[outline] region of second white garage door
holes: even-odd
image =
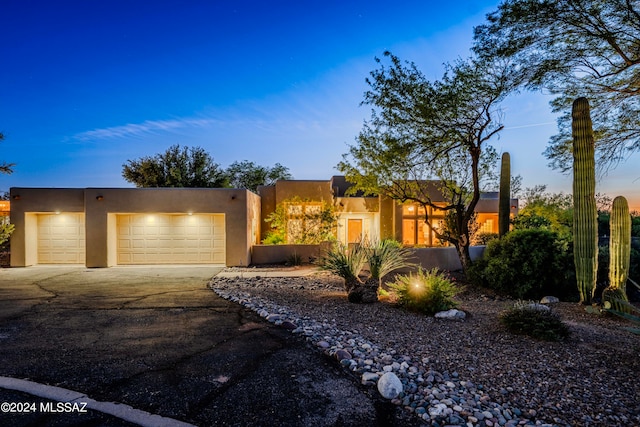
[[[224,214],[127,214],[116,216],[117,232],[117,264],[225,264],[225,219]]]

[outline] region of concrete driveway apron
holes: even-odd
[[[252,312],[219,298],[207,288],[207,282],[221,269],[204,266],[117,267],[106,269],[88,269],[77,266],[36,266],[27,268],[0,270],[0,376],[24,379],[79,392],[96,401],[122,403],[149,413],[197,425],[257,426],[402,425],[389,408],[369,396],[332,363],[290,333],[264,321]],[[30,414],[0,413],[0,425],[120,425],[145,425],[137,420],[134,424],[91,412],[97,421],[82,413],[53,414],[36,411]],[[28,395],[0,389],[0,400],[30,402]]]

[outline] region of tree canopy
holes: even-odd
[[[475,52],[485,58],[505,58],[513,61],[529,89],[543,89],[557,96],[551,103],[553,110],[562,113],[559,119],[559,133],[552,138],[546,152],[552,166],[564,170],[571,168],[571,107],[573,100],[581,96],[589,98],[600,166],[613,166],[631,153],[640,150],[640,31],[640,3],[635,0],[506,0],[499,5],[497,10],[487,16],[487,23],[475,28]]]
[[[10,163],[2,162],[0,165],[0,173],[6,174],[10,174],[13,173],[13,168],[15,165],[14,163]],[[4,134],[0,131],[0,142],[4,140],[5,138]]]
[[[246,189],[256,192],[258,186],[274,184],[278,179],[293,179],[287,167],[277,163],[272,167],[264,167],[247,160],[232,163],[226,170],[222,169],[219,164],[215,163],[211,155],[202,148],[173,145],[164,152],[127,161],[123,166],[122,174],[125,179],[139,187],[167,187],[234,188]]]
[[[370,89],[365,94],[363,104],[372,106],[372,114],[357,138],[357,142],[343,158],[338,167],[354,185],[353,190],[384,195],[403,202],[409,201],[434,208],[451,215],[451,229],[432,229],[437,237],[456,246],[464,270],[472,263],[469,256],[470,226],[484,181],[495,166],[497,154],[487,142],[502,129],[498,104],[513,88],[516,83],[510,77],[514,75],[508,65],[470,59],[446,66],[446,71],[441,80],[431,82],[419,71],[414,63],[400,61],[396,56],[386,52],[385,56],[390,62],[387,66],[379,59],[380,68],[371,72],[371,77],[367,79]],[[442,206],[440,196],[446,200]]]
[[[125,179],[139,187],[189,187],[214,188],[227,186],[227,177],[223,170],[214,162],[212,157],[202,147],[180,147],[180,145],[173,145],[164,152],[151,156],[147,156],[134,160],[129,160],[123,166],[122,174]]]
[[[234,162],[226,169],[229,185],[234,188],[244,188],[256,192],[258,187],[264,185],[272,185],[278,180],[288,180],[293,178],[288,168],[277,163],[272,167],[267,167],[258,165],[248,160],[240,162]]]

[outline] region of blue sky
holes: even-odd
[[[5,135],[0,159],[17,163],[14,175],[0,177],[0,191],[13,186],[48,187],[131,187],[121,176],[122,165],[128,160],[161,152],[173,144],[204,147],[222,167],[246,159],[269,167],[278,162],[288,167],[296,179],[327,179],[338,171],[334,167],[353,142],[370,110],[360,106],[369,72],[376,67],[374,59],[388,49],[401,58],[416,62],[428,78],[437,79],[442,75],[442,63],[468,56],[473,27],[483,22],[485,14],[495,9],[499,1],[432,2],[428,1],[192,1],[134,0],[86,1],[4,0],[0,7],[4,20],[0,28],[0,129]],[[525,188],[546,183],[549,190],[570,192],[570,178],[548,168],[542,152],[557,126],[548,106],[549,97],[543,94],[520,94],[503,103],[505,129],[495,144],[499,151],[511,152],[513,174],[522,174]],[[640,157],[635,156],[599,181],[598,190],[613,196],[623,194],[640,210],[640,175],[634,167]]]

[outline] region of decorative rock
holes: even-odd
[[[439,312],[435,314],[436,319],[437,318],[446,319],[462,319],[466,318],[466,313],[462,311],[455,309],[450,309],[450,310]]]
[[[328,342],[324,341],[318,341],[316,345],[321,348],[326,349],[330,347],[330,344]]]
[[[444,414],[447,407],[445,404],[439,403],[440,404],[436,404],[433,406],[429,407],[428,411],[430,416],[435,416],[433,417],[445,415]]]
[[[351,354],[347,351],[343,349],[340,349],[336,351],[335,356],[338,361],[341,361],[345,359],[350,359],[352,358]]]
[[[373,384],[377,379],[378,381],[378,375],[375,373],[370,372],[366,372],[362,374],[361,380],[362,384],[367,385]],[[398,396],[393,396],[396,397]]]
[[[403,386],[400,380],[394,373],[390,372],[386,372],[378,381],[377,387],[379,392],[384,398],[389,399],[393,399],[397,397],[403,390]]]
[[[297,325],[290,321],[286,320],[282,322],[280,326],[285,329],[289,330],[293,330],[297,329]]]
[[[538,311],[547,312],[551,310],[550,307],[547,306],[539,303],[531,303],[526,306],[527,309]]]
[[[542,298],[540,302],[542,304],[550,304],[557,303],[560,301],[559,298],[552,296],[546,296]]]

